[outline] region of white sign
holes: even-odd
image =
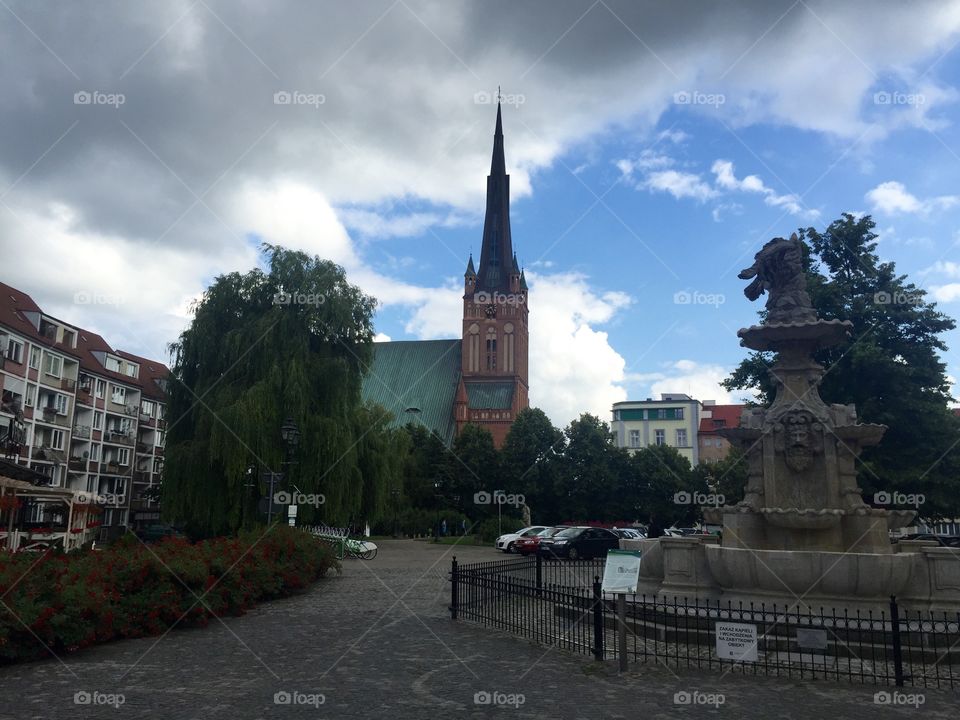
[[[602,584],[602,591],[613,593],[636,593],[640,567],[641,554],[637,551],[609,550],[607,556]]]
[[[716,651],[718,658],[746,662],[754,662],[758,661],[757,646],[757,625],[740,623],[717,622],[715,627],[716,637]]]

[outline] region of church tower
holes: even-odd
[[[498,102],[491,168],[487,181],[486,211],[478,271],[471,254],[464,277],[461,380],[457,395],[455,414],[458,433],[468,422],[489,429],[497,447],[501,447],[518,412],[528,406],[528,294],[525,276],[513,251],[509,212],[509,176],[506,172],[501,110]]]

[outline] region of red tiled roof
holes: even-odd
[[[145,395],[158,399],[166,399],[166,390],[161,386],[159,381],[167,381],[170,376],[170,371],[163,363],[127,352],[117,350],[115,354],[125,359],[130,360],[139,364],[139,377],[140,385]]]
[[[701,417],[699,429],[699,434],[712,433],[722,427],[739,427],[740,419],[743,410],[746,406],[742,404],[730,404],[728,405],[721,405],[705,406],[701,412],[710,411],[712,415],[710,418]]]
[[[0,283],[0,327],[6,327],[36,342],[78,359],[82,371],[112,379],[124,384],[140,388],[146,395],[161,400],[166,396],[155,380],[169,376],[169,370],[160,362],[113,350],[103,337],[96,333],[59,320],[56,321],[76,331],[78,347],[74,348],[55,342],[43,335],[23,316],[22,312],[35,312],[45,314],[30,296],[4,283]],[[135,378],[109,370],[92,353],[96,351],[103,352],[130,359],[140,364],[140,378]]]
[[[32,340],[37,343],[74,357],[78,357],[77,351],[61,343],[56,342],[42,334],[22,313],[27,312],[44,314],[42,310],[33,300],[30,296],[15,288],[0,282],[0,325]],[[70,327],[74,327],[66,323],[62,323]]]

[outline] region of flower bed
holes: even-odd
[[[286,596],[304,588],[338,564],[329,547],[306,533],[281,525],[263,536],[262,531],[243,533],[236,537],[213,539],[194,544],[172,537],[149,547],[128,536],[105,550],[74,553],[0,553],[0,663],[31,659],[68,652],[102,641],[159,634],[175,625],[206,625],[212,616],[241,615],[260,601]]]

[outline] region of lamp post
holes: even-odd
[[[300,435],[300,431],[293,419],[288,417],[281,426],[280,431],[281,439],[284,446],[286,460],[284,464],[287,466],[287,475],[292,475],[293,456],[299,443]],[[268,526],[271,524],[274,495],[274,485],[271,481],[271,493],[268,504]]]

